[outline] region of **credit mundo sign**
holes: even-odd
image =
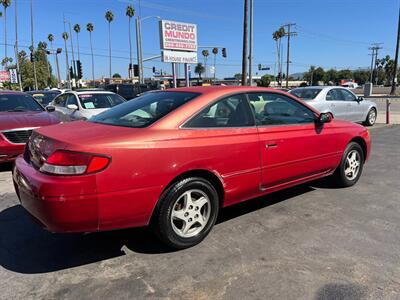
[[[190,51],[197,51],[197,24],[186,23],[166,20],[160,20],[160,35],[161,49],[171,50]]]

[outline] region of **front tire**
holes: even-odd
[[[190,177],[177,182],[167,189],[160,198],[160,202],[153,215],[151,226],[154,232],[159,238],[163,242],[170,247],[176,249],[182,249],[194,246],[202,241],[208,234],[214,225],[218,215],[219,205],[219,201],[218,194],[213,186],[207,180],[197,177]]]
[[[364,161],[364,154],[362,149],[360,145],[355,142],[351,142],[347,147],[342,157],[340,165],[337,168],[333,176],[334,181],[337,186],[342,187],[349,187],[354,185],[359,179],[362,173]]]
[[[364,120],[364,125],[369,126],[373,126],[376,122],[377,117],[377,113],[375,108],[371,108],[368,113],[365,122]]]

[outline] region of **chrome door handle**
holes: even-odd
[[[270,148],[274,148],[278,147],[277,143],[269,143],[264,146],[268,149]]]

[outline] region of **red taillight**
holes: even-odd
[[[61,175],[71,175],[88,174],[98,172],[106,168],[110,162],[110,158],[104,156],[93,154],[77,152],[61,150],[55,150],[46,160],[40,169],[42,172]]]

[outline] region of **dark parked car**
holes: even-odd
[[[106,86],[105,85],[105,90],[107,90],[115,93],[118,94],[127,100],[129,100],[135,98],[140,94],[145,92],[151,90],[151,88],[144,84],[139,85],[137,84],[110,84]]]
[[[61,91],[55,90],[44,90],[42,91],[28,91],[27,93],[37,100],[42,106],[46,107],[54,98],[60,94],[61,94]]]

